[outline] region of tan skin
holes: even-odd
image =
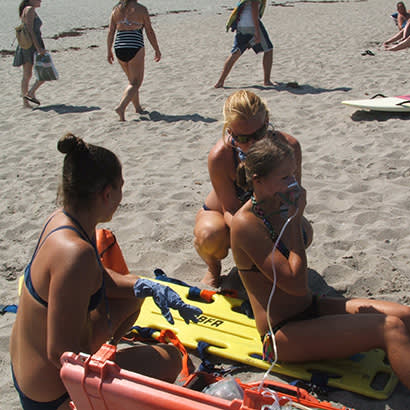
[[[394,36],[385,42],[384,43],[384,47],[386,51],[399,51],[410,47],[410,20],[408,20],[404,28],[401,30]]]
[[[133,292],[133,286],[138,277],[134,275],[122,275],[110,270],[104,272],[106,289],[112,324],[112,330],[108,324],[104,297],[95,310],[88,312],[90,298],[102,285],[102,273],[92,246],[70,230],[64,229],[54,233],[46,240],[36,256],[32,265],[31,274],[33,285],[40,297],[49,303],[47,308],[36,301],[23,284],[19,304],[19,308],[10,341],[10,349],[12,364],[17,381],[23,392],[32,399],[41,402],[52,401],[63,395],[66,391],[59,376],[61,354],[65,351],[95,353],[101,345],[112,337],[116,343],[133,324],[138,316],[143,299],[135,299]],[[173,346],[158,345],[156,346],[138,346],[118,351],[116,361],[121,367],[154,377],[173,382],[181,370],[181,360],[179,352]],[[66,206],[65,210],[78,220],[90,238],[95,238],[95,228],[98,223],[110,221],[120,201],[122,196],[122,178],[115,187],[110,185],[97,195],[93,205],[82,210],[76,210]],[[66,225],[75,226],[70,218],[58,210],[46,229],[44,235],[59,226]],[[69,409],[68,399],[59,409]]]
[[[308,320],[288,322],[275,334],[279,360],[287,362],[298,362],[339,358],[346,358],[356,353],[376,348],[384,349],[394,370],[403,384],[410,389],[410,307],[391,302],[377,300],[322,297],[318,300],[320,317]],[[262,336],[269,330],[266,315],[267,304],[273,284],[272,254],[273,244],[267,229],[262,220],[253,214],[250,200],[233,217],[231,229],[232,252],[254,311],[258,331]],[[288,260],[278,249],[274,255],[274,263],[277,281],[269,315],[272,326],[306,309],[311,303],[312,293],[308,286],[307,263],[301,228],[301,223],[306,202],[306,190],[302,191],[297,210],[294,206],[289,209],[289,215],[297,214],[285,230],[283,241],[291,253]],[[296,172],[296,161],[288,161],[265,177],[253,176],[254,195],[266,214],[279,209],[279,202],[276,192],[285,192],[288,178]],[[279,232],[285,221],[278,216],[271,216],[270,220],[276,232]],[[257,269],[252,268],[256,264]]]
[[[222,72],[217,82],[214,86],[214,88],[222,88],[227,77],[232,69],[234,65],[241,55],[240,49],[235,52],[231,54],[227,59],[224,64]],[[273,50],[268,50],[270,51],[264,52],[263,58],[264,80],[264,86],[270,86],[277,85],[276,83],[272,83],[270,79],[273,59]],[[255,33],[254,40],[255,44],[261,43],[259,25],[259,1],[251,0],[252,4],[252,16],[254,27],[256,28]]]
[[[107,39],[107,60],[112,65],[114,61],[114,55],[112,49],[116,31],[136,30],[144,28],[148,39],[155,52],[154,61],[159,62],[161,58],[161,54],[154,30],[153,30],[149,14],[147,8],[135,1],[131,1],[125,9],[118,6],[114,8],[110,18],[109,29]],[[119,116],[120,121],[125,121],[125,110],[129,103],[132,102],[137,113],[143,112],[139,99],[139,89],[142,84],[144,75],[145,47],[138,51],[136,55],[129,61],[125,62],[118,59],[119,63],[127,76],[129,83],[125,90],[119,105],[114,109]],[[126,18],[130,24],[124,24],[120,22]]]
[[[234,184],[236,177],[236,169],[233,148],[221,138],[210,151],[208,158],[208,169],[213,189],[206,198],[205,203],[210,210],[205,211],[201,208],[197,213],[194,231],[194,244],[198,253],[208,266],[208,270],[201,283],[214,287],[219,287],[221,268],[221,260],[227,256],[230,246],[230,227],[232,217],[242,205],[236,194]],[[253,117],[247,120],[237,120],[229,125],[228,131],[236,135],[249,135],[260,129],[266,121],[269,121],[268,115],[264,110],[259,112]],[[296,178],[301,182],[301,166],[302,158],[300,144],[293,136],[276,130],[276,135],[294,148],[297,164]],[[250,140],[247,144],[236,144],[246,153],[255,141]],[[309,227],[310,239],[312,234]]]
[[[404,3],[400,2],[398,3],[397,4],[397,10],[398,14],[397,19],[397,25],[400,32],[403,28],[404,23],[410,18],[410,14],[406,9]]]
[[[38,54],[43,55],[45,54],[46,50],[42,48],[38,42],[33,30],[33,26],[34,20],[37,14],[35,9],[41,7],[41,0],[30,0],[30,5],[24,8],[21,18],[22,22],[24,22],[31,36],[34,45]],[[21,85],[22,96],[28,96],[35,99],[35,94],[37,90],[45,81],[37,81],[37,79],[29,91],[29,84],[32,77],[33,68],[33,64],[29,62],[23,63],[23,77]],[[31,106],[27,100],[23,98],[23,106],[27,108],[31,108]]]

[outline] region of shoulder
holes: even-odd
[[[251,212],[251,206],[248,202],[236,212],[233,216],[231,226],[231,232],[233,237],[245,238],[249,238],[251,236],[255,235],[257,222],[255,215]]]
[[[233,148],[229,146],[227,146],[221,138],[217,142],[211,149],[208,156],[208,161],[224,161],[228,159],[232,159]]]
[[[208,157],[208,168],[213,170],[222,172],[227,173],[232,171],[233,163],[233,151],[232,147],[226,146],[221,138],[213,147],[210,151]]]
[[[142,13],[148,15],[148,11],[147,7],[139,3],[137,3],[136,7],[136,11],[140,13]]]
[[[53,257],[54,263],[59,265],[63,268],[67,270],[79,271],[92,270],[98,266],[97,255],[92,245],[80,237],[79,237],[77,233],[68,229],[61,231],[60,235],[53,235],[47,240],[50,240],[49,246],[50,252]]]
[[[116,6],[112,9],[111,16],[112,20],[113,19],[117,18],[121,11],[120,8],[120,6],[118,5]]]
[[[36,14],[35,9],[35,8],[31,6],[26,6],[28,7],[25,7],[22,14],[22,18],[34,18]]]
[[[282,131],[280,131],[276,130],[275,133],[281,138],[285,141],[291,146],[295,149],[298,148],[300,149],[300,144],[298,140],[296,138],[289,134]]]

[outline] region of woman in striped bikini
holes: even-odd
[[[124,92],[120,103],[115,109],[120,118],[120,121],[125,121],[125,111],[129,103],[132,102],[137,113],[143,112],[139,99],[139,89],[143,81],[144,73],[144,68],[145,50],[144,46],[143,29],[145,29],[148,39],[155,51],[155,55],[154,59],[157,63],[161,59],[161,55],[155,33],[152,27],[148,11],[146,7],[140,4],[135,0],[122,0],[114,8],[110,18],[109,29],[107,40],[107,60],[111,65],[115,59],[112,51],[113,43],[116,57],[127,76],[129,83]]]

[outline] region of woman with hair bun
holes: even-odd
[[[58,141],[58,150],[65,155],[61,182],[58,197],[62,205],[46,221],[31,259],[25,270],[17,315],[10,341],[10,349],[13,378],[23,409],[69,409],[69,397],[59,375],[61,366],[60,357],[64,351],[95,353],[103,343],[109,340],[115,344],[132,326],[138,316],[143,298],[151,295],[167,320],[173,321],[169,308],[177,309],[186,322],[195,321],[200,310],[184,303],[170,288],[130,274],[125,275],[103,268],[96,245],[96,227],[98,223],[110,221],[122,198],[123,177],[121,163],[114,153],[102,147],[89,144],[72,134],[67,134]],[[123,368],[168,381],[173,382],[181,370],[181,358],[177,349],[172,346],[159,344],[154,346],[137,346],[117,351],[116,362]]]

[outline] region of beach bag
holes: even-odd
[[[22,49],[28,49],[32,47],[33,43],[31,36],[26,27],[24,23],[21,23],[19,26],[15,27],[16,35],[17,40],[19,45]]]
[[[50,81],[58,79],[58,73],[54,65],[50,54],[46,53],[42,55],[35,53],[34,69],[36,78],[39,81]]]

